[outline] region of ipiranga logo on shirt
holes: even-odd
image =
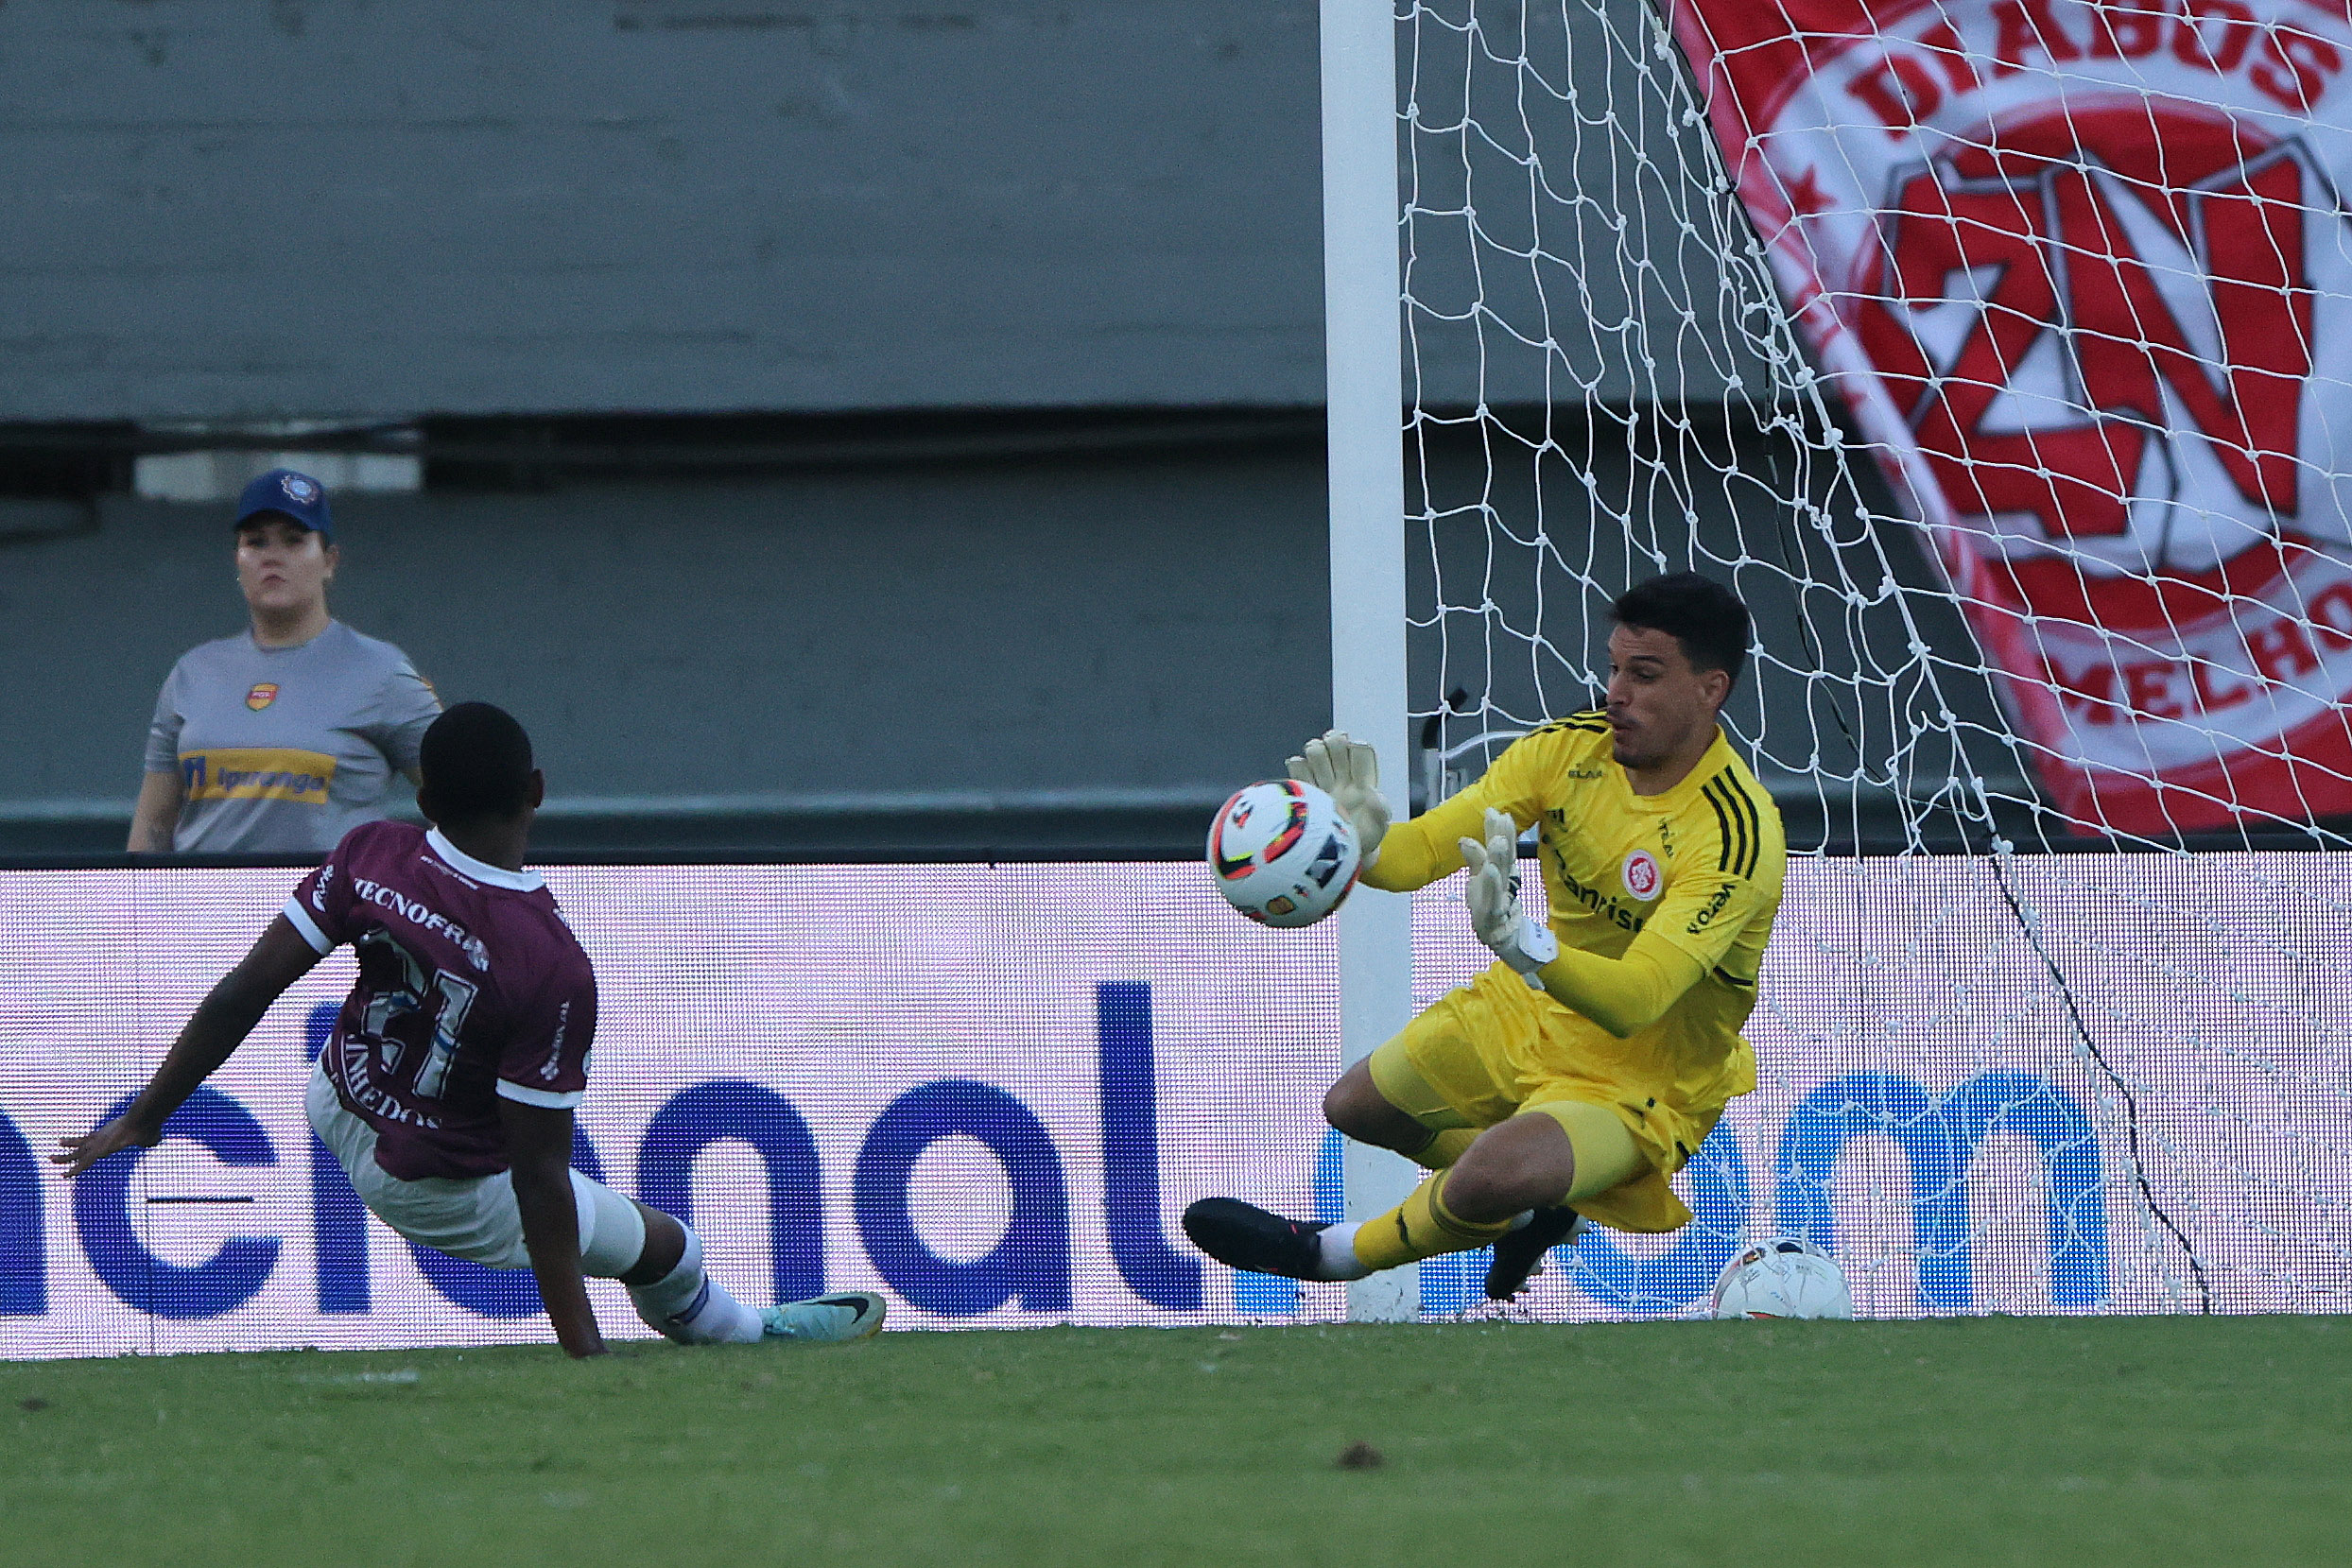
[[[298,749],[243,748],[183,752],[180,756],[185,798],[190,801],[227,800],[273,800],[325,804],[337,762],[333,756]]]

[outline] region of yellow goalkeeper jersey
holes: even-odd
[[[1755,1059],[1738,1031],[1755,1006],[1758,974],[1783,888],[1787,844],[1776,806],[1720,732],[1701,761],[1682,782],[1659,796],[1637,796],[1614,756],[1605,715],[1594,710],[1550,723],[1512,745],[1475,784],[1415,819],[1391,828],[1367,883],[1400,892],[1424,886],[1462,867],[1459,839],[1479,837],[1485,809],[1502,810],[1522,829],[1537,826],[1550,927],[1563,945],[1612,960],[1669,949],[1697,968],[1697,978],[1651,1024],[1622,1040],[1593,1028],[1579,1038],[1579,1075],[1634,1087],[1699,1111],[1755,1088]],[[1684,962],[1664,966],[1687,974]]]

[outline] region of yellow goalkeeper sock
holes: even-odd
[[[1392,1211],[1360,1224],[1352,1242],[1357,1258],[1373,1270],[1386,1269],[1423,1259],[1489,1245],[1513,1228],[1512,1219],[1484,1225],[1462,1220],[1444,1210],[1442,1191],[1447,1173],[1441,1171],[1420,1184],[1404,1202]]]
[[[1416,1163],[1432,1171],[1446,1169],[1459,1160],[1479,1134],[1479,1129],[1449,1129],[1436,1132],[1429,1143],[1410,1156]]]

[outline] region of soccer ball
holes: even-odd
[[[1354,829],[1327,792],[1296,780],[1254,783],[1234,794],[1219,810],[1207,836],[1207,862],[1221,893],[1236,909],[1253,921],[1274,927],[1304,927],[1324,918],[1340,905],[1359,875],[1361,856]]]
[[[1853,1318],[1854,1311],[1849,1286],[1838,1264],[1825,1250],[1802,1239],[1783,1237],[1744,1247],[1721,1273],[1713,1294],[1713,1316],[1717,1318]]]

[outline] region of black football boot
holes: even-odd
[[[1182,1217],[1183,1230],[1196,1247],[1215,1260],[1237,1269],[1310,1281],[1320,1278],[1320,1232],[1328,1228],[1327,1224],[1291,1220],[1234,1198],[1215,1198],[1198,1200],[1186,1208]]]
[[[1587,1223],[1578,1212],[1565,1206],[1535,1208],[1531,1223],[1505,1234],[1494,1244],[1493,1260],[1485,1280],[1485,1294],[1490,1301],[1506,1301],[1516,1296],[1542,1268],[1543,1260],[1552,1247],[1565,1243],[1572,1245]]]

